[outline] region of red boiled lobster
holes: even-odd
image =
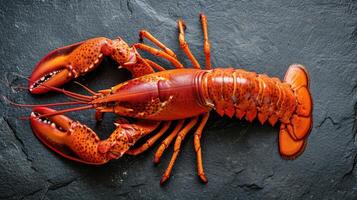
[[[148,35],[162,50],[156,49],[143,44],[130,47],[120,39],[112,41],[104,38],[93,39],[58,49],[52,52],[39,62],[30,79],[30,92],[35,93],[42,93],[52,90],[61,92],[77,100],[72,104],[84,104],[84,106],[57,111],[46,107],[35,107],[30,118],[31,127],[38,138],[47,146],[64,157],[84,163],[97,165],[106,163],[110,160],[120,158],[123,154],[136,155],[142,153],[150,147],[174,124],[174,128],[162,142],[155,155],[154,162],[158,163],[164,151],[175,139],[174,150],[171,160],[161,180],[163,184],[169,177],[181,147],[181,143],[189,131],[195,127],[194,144],[197,157],[198,175],[203,182],[207,182],[202,163],[200,139],[211,110],[215,110],[221,116],[235,117],[239,119],[244,118],[251,122],[256,118],[262,123],[268,122],[273,126],[280,121],[279,144],[280,154],[285,158],[294,159],[303,152],[312,124],[312,101],[309,89],[309,80],[307,70],[301,65],[295,64],[290,66],[283,81],[260,74],[239,69],[225,68],[210,69],[210,46],[207,29],[207,18],[201,14],[204,38],[204,50],[206,61],[206,70],[200,69],[200,65],[192,54],[184,37],[184,30],[185,26],[182,20],[178,21],[180,46],[191,61],[195,69],[183,69],[165,70],[150,60],[141,58],[134,48],[137,47],[152,52],[156,55],[166,58],[178,68],[182,68],[182,64],[177,59],[173,52],[155,39],[146,31],[141,31],[142,35]],[[135,78],[107,89],[96,92],[82,86],[93,95],[84,95],[56,88],[80,74],[92,70],[100,61],[103,55],[109,55],[121,65],[129,69],[133,74]],[[95,109],[97,119],[101,119],[103,113],[112,112],[122,117],[127,117],[137,119],[136,123],[130,123],[123,119],[116,122],[116,128],[109,138],[102,140],[88,127],[63,115],[63,113],[86,109]],[[132,147],[140,138],[151,133],[150,137],[141,147]],[[153,67],[163,71],[155,72]]]

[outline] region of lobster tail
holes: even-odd
[[[310,133],[312,125],[312,100],[311,95],[309,89],[309,79],[308,74],[305,68],[302,65],[294,64],[289,67],[289,68],[284,78],[285,82],[290,84],[296,98],[296,108],[290,118],[289,123],[282,123],[280,127],[279,140],[279,146],[280,154],[285,158],[289,159],[293,159],[300,155],[303,151],[306,144],[307,136]]]
[[[309,84],[308,73],[302,65],[293,64],[289,68],[283,82],[276,78],[271,78],[264,74],[258,74],[239,69],[215,69],[205,74],[202,81],[202,98],[206,105],[215,109],[218,114],[231,117],[235,116],[240,119],[244,118],[251,122],[257,118],[261,124],[268,122],[273,126],[279,121],[281,122],[279,137],[279,147],[281,155],[285,158],[292,159],[303,153],[306,141],[306,137],[310,132],[312,124],[312,101],[309,89]]]

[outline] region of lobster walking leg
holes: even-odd
[[[176,54],[170,49],[167,47],[157,39],[153,36],[146,30],[141,30],[139,33],[140,41],[143,41],[144,38],[146,38],[162,49],[165,52],[171,56],[175,58],[177,58]]]
[[[169,135],[169,136],[165,138],[165,140],[161,143],[154,156],[154,163],[156,164],[160,163],[160,159],[164,151],[166,150],[173,140],[175,138],[182,127],[184,123],[184,120],[179,120],[176,125],[174,129]]]
[[[184,29],[186,28],[185,24],[183,20],[178,20],[179,39],[179,42],[180,46],[183,50],[186,55],[192,63],[194,68],[200,69],[200,65],[197,60],[193,55],[186,41],[185,40]]]
[[[203,183],[207,183],[208,181],[204,173],[203,167],[202,160],[201,146],[200,141],[203,129],[207,122],[209,117],[209,112],[204,114],[200,123],[194,135],[194,145],[197,158],[197,165],[198,175],[200,179]]]
[[[147,62],[146,63],[146,59],[142,58],[138,53],[136,56],[136,62],[134,63],[126,63],[118,67],[120,68],[124,67],[125,68],[131,72],[132,77],[137,78],[135,77],[140,77],[145,75],[150,74],[155,72],[151,65]]]
[[[196,117],[187,124],[185,128],[181,130],[176,139],[175,146],[175,150],[169,165],[166,170],[160,183],[164,183],[168,179],[177,157],[181,142],[190,129],[197,123],[199,117]],[[198,174],[201,180],[206,183],[208,178],[205,177],[202,162],[202,156],[201,152],[200,141],[202,130],[207,122],[209,116],[209,112],[204,115],[200,124],[196,131],[195,136],[195,147],[197,158],[197,164]],[[186,28],[183,20],[179,20],[178,22],[179,36],[179,40],[180,46],[188,57],[192,63],[194,68],[201,69],[200,65],[190,50],[184,36],[184,29]],[[207,29],[207,21],[204,15],[202,21],[203,30],[204,34],[206,62],[206,68],[210,68],[209,47]],[[171,135],[166,138],[159,148],[155,156],[154,162],[158,163],[161,156],[163,152],[176,136],[177,133],[173,132]]]
[[[207,19],[205,15],[201,13],[200,16],[204,38],[204,46],[205,62],[206,66],[205,64],[206,69],[210,69],[213,67],[211,67],[210,50],[210,43],[208,39],[208,30]]]
[[[162,184],[166,182],[169,178],[176,160],[180,150],[181,146],[181,144],[187,134],[196,124],[198,120],[198,117],[193,117],[195,118],[191,118],[187,125],[179,132],[176,138],[174,146],[174,151],[169,164],[163,175],[161,181],[160,179],[160,184]]]
[[[151,147],[163,134],[167,131],[171,124],[171,121],[167,121],[169,122],[164,122],[163,126],[162,127],[158,133],[157,133],[146,141],[143,145],[134,149],[131,149],[126,152],[126,154],[130,155],[134,155],[134,156],[142,153]]]
[[[183,68],[183,65],[175,58],[171,56],[163,51],[157,49],[147,45],[139,43],[135,44],[134,43],[134,47],[138,49],[146,51],[156,56],[167,59],[169,61],[177,68]]]
[[[159,71],[162,71],[167,70],[158,64],[154,62],[149,59],[145,59],[146,62],[152,67]]]

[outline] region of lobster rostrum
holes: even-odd
[[[39,84],[38,88],[46,88],[40,91],[57,90],[75,99],[84,106],[57,111],[46,107],[35,107],[30,118],[31,127],[37,136],[43,143],[56,152],[67,158],[89,164],[104,164],[110,160],[118,158],[125,154],[138,155],[150,147],[174,124],[174,128],[162,142],[155,155],[154,162],[158,164],[164,151],[175,139],[174,150],[171,160],[160,182],[164,183],[169,177],[180,150],[181,144],[188,132],[194,128],[194,145],[197,156],[197,163],[198,175],[203,182],[207,182],[202,163],[200,139],[211,110],[215,110],[221,116],[225,115],[229,117],[244,118],[251,122],[257,118],[262,124],[268,122],[273,126],[280,121],[279,142],[279,152],[284,158],[293,159],[302,153],[306,144],[307,138],[312,126],[312,101],[309,89],[309,80],[307,71],[302,65],[296,64],[290,66],[283,81],[260,74],[239,69],[227,68],[211,69],[210,54],[210,44],[208,39],[207,18],[201,13],[200,17],[203,29],[206,69],[200,69],[200,65],[192,54],[185,40],[184,33],[185,26],[183,20],[178,21],[180,46],[193,64],[194,69],[181,69],[165,70],[158,68],[161,72],[156,72],[151,68],[157,64],[152,62],[145,66],[141,74],[135,74],[136,70],[145,65],[137,65],[130,69],[134,74],[135,78],[110,88],[96,92],[86,89],[94,95],[90,96],[75,93],[55,88],[63,83],[54,76],[50,80]],[[65,112],[96,108],[96,115],[99,120],[104,112],[113,112],[122,117],[128,117],[138,119],[134,124],[122,119],[115,123],[116,129],[108,139],[102,140],[91,129],[77,121],[71,119],[61,114]],[[71,55],[75,50],[88,43],[87,41],[58,50],[43,59],[51,62]],[[51,66],[41,62],[30,77],[36,77]],[[139,139],[149,134],[153,134],[141,147],[132,147]],[[181,64],[173,53],[165,53],[168,58],[175,63],[177,68],[182,68]],[[173,52],[160,43],[159,47],[163,49],[155,52]],[[30,85],[35,80],[31,78]],[[64,69],[68,75],[70,71]]]

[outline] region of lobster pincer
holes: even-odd
[[[146,31],[141,31],[141,37],[146,37],[164,50],[159,50],[147,45],[139,43],[129,46],[124,40],[119,37],[113,40],[103,37],[94,38],[90,39],[60,48],[54,50],[40,60],[33,71],[29,79],[28,89],[33,94],[42,94],[51,90],[46,86],[58,87],[82,75],[84,75],[93,70],[101,63],[104,57],[109,57],[119,64],[119,66],[127,69],[131,72],[133,77],[137,77],[155,72],[154,68],[158,70],[164,70],[161,66],[150,60],[142,58],[137,51],[138,48],[168,60],[177,68],[183,68],[182,64],[176,59],[176,55],[168,48]]]
[[[50,114],[57,111],[46,107],[35,107],[31,114],[30,120],[31,126],[35,134],[44,144],[57,153],[69,159],[83,163],[97,165],[104,164],[111,160],[120,158],[138,139],[154,130],[159,126],[160,122],[144,120],[138,122],[134,124],[115,124],[116,128],[109,138],[101,140],[93,130],[77,121],[75,121],[64,115],[56,115],[45,117],[41,117],[41,115]]]

